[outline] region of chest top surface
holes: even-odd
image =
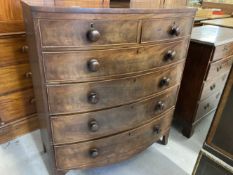
[[[226,44],[230,42],[233,42],[233,29],[216,26],[206,25],[205,26],[195,27],[192,32],[191,39],[192,42],[202,43],[204,44],[216,46]]]
[[[24,5],[30,7],[32,11],[49,12],[58,12],[91,13],[158,13],[165,12],[163,13],[170,12],[194,12],[197,10],[194,8],[184,7],[174,8],[170,8],[164,7],[155,1],[154,2],[150,1],[136,0],[71,0],[67,1],[55,0],[23,0],[22,3]]]

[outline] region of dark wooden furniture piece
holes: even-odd
[[[142,151],[162,137],[162,142],[166,145],[171,123],[178,90],[182,74],[195,13],[195,9],[186,8],[180,9],[148,9],[145,2],[141,8],[101,8],[87,8],[85,1],[79,1],[79,7],[70,8],[59,5],[39,3],[24,1],[23,5],[28,42],[33,81],[36,97],[38,113],[41,122],[43,142],[50,156],[54,174],[62,174],[71,169],[80,169],[101,166],[125,160]],[[85,8],[82,9],[82,2]]]
[[[39,127],[38,122],[38,118],[36,114],[36,110],[32,85],[31,75],[28,56],[26,40],[23,23],[21,5],[19,0],[0,0],[0,8],[1,6],[0,15],[0,143],[8,141],[18,136],[34,130]]]
[[[212,25],[224,27],[231,28],[233,28],[233,18],[223,18],[225,19],[221,19],[207,20],[201,21],[202,24],[207,25]]]
[[[214,118],[204,145],[202,151],[200,152],[198,160],[193,174],[196,175],[232,175],[233,173],[233,129],[232,125],[233,121],[233,116],[232,118],[233,110],[233,69],[232,69],[228,79],[222,96]]]
[[[218,104],[220,97],[231,67],[233,59],[233,30],[216,26],[202,26],[194,28],[192,32],[191,41],[189,49],[183,77],[181,84],[180,92],[178,97],[177,106],[175,112],[175,116],[183,125],[183,134],[188,138],[192,136],[195,127],[197,123],[211,112],[215,110]]]

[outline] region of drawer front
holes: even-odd
[[[224,72],[229,72],[231,68],[233,61],[233,57],[228,57],[230,58],[223,59],[219,61],[215,62],[211,64],[209,70],[206,80],[208,80],[216,77],[220,75],[221,74],[226,73]]]
[[[213,60],[217,60],[222,58],[232,56],[233,54],[233,42],[225,45],[223,45],[219,46],[215,48],[215,52],[213,58]]]
[[[139,127],[135,129],[112,136],[97,140],[93,141],[86,142],[80,143],[54,147],[56,159],[56,164],[58,169],[69,169],[78,168],[78,169],[95,167],[98,166],[102,166],[124,160],[140,152],[157,140],[168,131],[172,120],[173,111],[170,111],[162,117],[158,118],[147,124]]]
[[[202,100],[206,98],[215,92],[223,89],[225,85],[225,83],[227,79],[229,72],[227,72],[222,75],[217,77],[217,78],[210,80],[204,83],[204,85],[201,96],[200,100]]]
[[[83,83],[60,85],[51,85],[47,86],[49,107],[50,114],[84,112],[107,108],[125,104],[130,103],[135,101],[149,96],[175,85],[180,82],[182,72],[184,63],[171,67],[168,69],[164,69],[156,72],[152,72],[138,76],[110,80],[98,82],[87,83]]]
[[[29,90],[26,90],[9,94],[2,96],[0,96],[0,118],[1,122],[6,123],[13,121],[17,119],[22,118],[29,115],[34,114],[36,111],[34,96],[33,90],[31,89],[27,89]]]
[[[173,88],[168,90],[154,97],[135,103],[110,109],[87,113],[72,115],[51,117],[51,121],[52,129],[54,144],[60,144],[76,142],[85,141],[102,137],[110,135],[127,130],[134,128],[148,121],[157,116],[168,109],[172,108],[175,105],[178,87]]]
[[[17,90],[29,87],[32,87],[32,80],[31,76],[30,67],[28,63],[26,64],[21,64],[5,67],[1,68],[0,71],[0,93],[3,94],[7,92],[11,92]]]
[[[51,47],[56,46],[75,47],[96,46],[100,45],[123,44],[130,43],[128,44],[137,43],[138,25],[138,20],[40,20],[39,22],[42,42],[42,46],[47,46]]]
[[[219,102],[222,92],[223,91],[219,91],[217,92],[205,99],[199,103],[196,115],[195,120],[196,121],[204,116],[208,113],[216,108]]]
[[[43,54],[45,70],[45,74],[47,81],[77,81],[79,82],[84,81],[105,79],[106,77],[127,74],[153,69],[160,66],[173,63],[186,57],[186,53],[188,44],[187,40],[184,41],[154,45],[136,48],[111,50],[89,51],[83,51],[63,53],[45,53]]]
[[[167,19],[152,19],[144,20],[142,24],[142,35],[141,42],[143,43],[157,41],[174,39],[186,36],[189,36],[191,32],[193,22],[193,18],[171,18]]]
[[[13,65],[24,62],[24,63],[29,61],[28,57],[26,45],[26,40],[25,35],[16,35],[18,36],[6,37],[0,37],[0,67],[6,66]]]

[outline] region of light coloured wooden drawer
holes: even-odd
[[[142,43],[151,42],[158,42],[163,40],[167,40],[176,39],[182,37],[189,36],[191,33],[192,26],[193,22],[193,18],[189,17],[185,17],[187,18],[178,18],[158,19],[153,19],[143,20],[142,25],[142,34],[141,41]]]
[[[4,67],[0,69],[0,94],[4,94],[5,93],[14,91],[27,88],[30,87],[32,87],[32,80],[31,76],[30,67],[28,63],[24,64],[21,64]]]
[[[206,80],[212,79],[226,72],[229,72],[232,66],[233,61],[233,57],[227,57],[229,58],[222,59],[220,60],[210,64],[209,70],[207,75]]]
[[[180,83],[181,75],[183,70],[184,62],[168,68],[158,71],[131,77],[127,77],[119,79],[115,79],[103,81],[86,83],[67,84],[61,85],[47,85],[48,98],[49,110],[50,114],[72,113],[81,112],[93,111],[101,109],[108,108],[125,104],[133,102],[140,99],[145,98],[156,93]]]
[[[211,111],[215,109],[217,106],[219,102],[222,92],[223,91],[218,91],[216,92],[207,98],[199,102],[197,111],[196,115],[195,120],[196,121],[201,118],[203,117]]]
[[[160,44],[156,45],[144,46],[136,48],[122,49],[97,50],[87,51],[65,52],[50,53],[50,52],[43,53],[44,64],[45,70],[45,76],[48,82],[65,82],[74,81],[78,82],[95,80],[99,80],[118,76],[127,74],[131,74],[143,71],[150,70],[169,64],[174,63],[185,58],[187,50],[188,44],[187,40],[177,42]]]
[[[24,118],[26,116],[36,113],[36,109],[35,104],[34,94],[32,89],[28,89],[26,90],[20,91],[12,93],[6,95],[0,96],[0,118],[1,122],[6,123],[13,121],[20,118]]]
[[[231,56],[233,56],[233,42],[223,45],[218,46],[215,48],[215,52],[213,56],[213,60],[216,60]]]
[[[20,34],[18,35],[8,35],[0,36],[0,67],[1,67],[18,64],[19,63],[24,63],[29,61],[27,51],[25,34]]]
[[[204,84],[201,95],[200,100],[202,100],[213,94],[215,92],[219,90],[222,90],[224,88],[229,72],[227,72],[219,76],[204,83]]]
[[[58,169],[71,169],[76,168],[80,169],[85,168],[89,168],[99,166],[103,166],[110,163],[115,163],[126,159],[140,152],[159,139],[163,135],[168,132],[172,121],[173,110],[160,117],[155,119],[149,123],[141,126],[132,130],[131,130],[101,139],[97,140],[68,145],[56,146],[54,147],[56,160],[56,164]]]
[[[105,45],[127,44],[137,43],[138,27],[138,20],[113,20],[115,19],[109,20],[74,20],[63,20],[41,19],[39,22],[40,27],[41,37],[42,46],[49,47],[59,46],[72,47],[85,47]]]
[[[62,144],[78,142],[90,140],[98,138],[103,137],[134,128],[143,124],[156,117],[163,112],[171,108],[175,105],[178,88],[177,86],[175,87],[155,96],[148,99],[131,104],[122,106],[115,108],[93,112],[80,114],[51,117],[51,122],[53,137],[54,144]]]

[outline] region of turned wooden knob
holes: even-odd
[[[92,149],[89,151],[89,153],[91,158],[95,158],[98,157],[99,153],[99,150],[96,148]]]
[[[181,31],[180,32],[180,28],[177,26],[172,26],[170,32],[169,33],[173,36],[179,36]]]
[[[32,78],[32,72],[26,72],[25,75],[26,78]]]
[[[21,49],[23,53],[27,53],[29,48],[27,45],[24,45],[24,47],[23,45]]]
[[[160,82],[160,86],[163,87],[164,86],[168,86],[170,83],[170,78],[164,77],[163,77]]]
[[[90,59],[92,60],[89,60],[87,64],[88,68],[89,71],[94,72],[98,71],[100,66],[99,62],[97,61],[99,60],[94,59]]]
[[[88,102],[92,104],[94,104],[98,103],[99,99],[98,94],[95,92],[90,92],[88,95]]]
[[[155,108],[156,110],[160,111],[164,110],[165,106],[165,103],[162,101],[158,101]]]
[[[165,59],[168,60],[173,60],[174,59],[176,55],[176,51],[172,50],[168,50],[166,54],[165,55]]]
[[[89,125],[89,127],[90,131],[94,132],[98,131],[99,127],[98,122],[97,121],[93,119],[93,120],[90,121],[88,125]]]
[[[158,134],[162,133],[161,132],[161,130],[160,126],[154,126],[153,129],[153,133]]]
[[[100,39],[100,35],[101,36],[99,31],[94,28],[94,24],[91,24],[90,30],[87,32],[87,37],[89,41],[94,42],[98,41]]]

